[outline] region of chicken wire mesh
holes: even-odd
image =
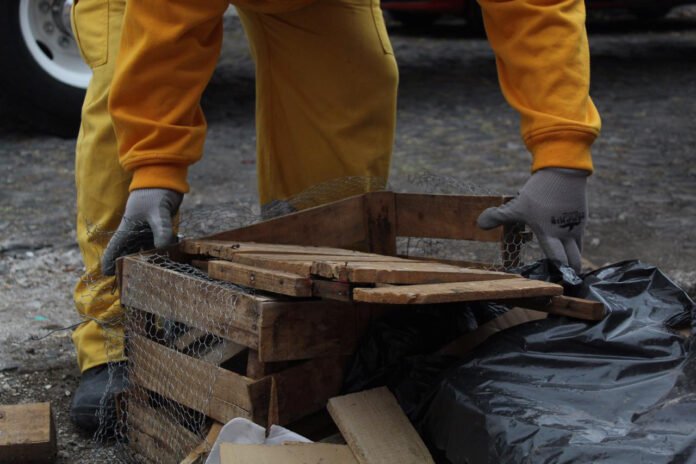
[[[126,390],[115,398],[103,397],[98,417],[101,424],[94,438],[101,441],[115,440],[120,461],[128,463],[162,463],[179,462],[206,440],[213,419],[198,411],[211,411],[213,403],[216,368],[205,376],[180,361],[180,356],[187,356],[242,375],[246,374],[248,358],[246,352],[234,352],[225,338],[233,323],[231,310],[228,318],[212,317],[211,307],[235,307],[244,296],[252,296],[256,293],[251,289],[212,279],[202,270],[193,265],[177,262],[165,255],[142,253],[140,259],[152,266],[199,282],[195,293],[173,280],[167,283],[166,295],[181,302],[175,308],[187,308],[184,312],[170,314],[167,318],[155,316],[162,301],[148,300],[148,294],[162,294],[161,282],[151,280],[147,273],[130,273],[129,282],[138,282],[132,298],[145,303],[136,308],[121,308],[114,280],[106,279],[97,271],[87,272],[78,285],[85,289],[76,301],[77,305],[106,308],[98,319],[87,317],[87,322],[97,323],[105,334],[104,349],[110,361],[110,382],[117,382],[125,370]],[[384,181],[369,178],[349,177],[319,185],[285,201],[271,203],[260,209],[249,204],[229,203],[187,209],[184,205],[177,221],[179,237],[199,237],[252,224],[271,218],[365,192],[385,189]],[[397,238],[397,253],[404,256],[436,258],[459,261],[463,263],[476,262],[478,267],[496,270],[512,267],[537,258],[540,253],[535,244],[527,243],[519,229],[509,229],[502,243],[464,242],[456,240],[402,237]],[[410,177],[402,188],[391,186],[388,190],[418,193],[492,195],[496,193],[456,179],[426,173]],[[186,407],[157,392],[188,391],[195,400],[194,408]],[[141,236],[137,238],[131,251],[151,248],[147,226],[143,225]],[[151,350],[145,349],[143,339],[168,349],[162,356],[152,360]],[[106,244],[112,233],[90,226],[89,234],[101,243]],[[128,362],[124,361],[124,345]]]

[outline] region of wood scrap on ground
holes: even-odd
[[[328,410],[359,463],[364,464],[426,464],[434,462],[427,448],[393,396],[385,386],[375,389],[329,399]]]
[[[19,463],[36,464],[53,463],[57,452],[56,433],[52,411],[51,403],[43,403],[8,405],[0,405],[0,463]]]
[[[358,463],[347,445],[342,445],[319,443],[289,443],[281,445],[257,445],[222,443],[220,448],[221,454],[221,464],[354,464]]]

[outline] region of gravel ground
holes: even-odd
[[[691,292],[695,293],[696,155],[696,8],[681,8],[664,21],[652,22],[596,19],[590,24],[593,70],[592,94],[604,120],[603,134],[594,147],[596,174],[591,178],[590,208],[585,257],[599,265],[635,257],[659,266]],[[38,135],[15,122],[6,108],[0,110],[0,164],[3,174],[0,196],[0,318],[0,404],[52,400],[56,412],[61,463],[89,463],[113,461],[114,446],[99,446],[76,430],[66,418],[70,395],[78,380],[69,331],[59,331],[41,340],[31,340],[79,321],[72,307],[70,294],[81,266],[74,235],[73,141]],[[441,177],[437,183],[466,185],[470,189],[512,194],[528,177],[529,158],[517,134],[517,116],[506,106],[497,86],[493,57],[485,41],[468,35],[460,22],[452,18],[427,31],[408,30],[392,25],[393,41],[401,71],[398,131],[391,183],[401,190],[415,189],[414,180],[426,172]],[[184,200],[184,213],[203,208],[251,208],[255,203],[253,100],[253,68],[236,18],[229,18],[224,55],[204,99],[210,125],[205,159],[191,170],[192,193]]]

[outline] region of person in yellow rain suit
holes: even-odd
[[[124,359],[121,345],[109,341],[102,325],[119,315],[118,296],[111,293],[115,259],[146,240],[159,247],[176,241],[171,222],[187,189],[187,168],[202,156],[206,126],[199,99],[213,72],[221,47],[223,15],[229,0],[130,0],[124,13],[124,0],[79,0],[74,9],[74,27],[84,57],[95,71],[87,94],[77,151],[78,237],[87,271],[76,290],[77,307],[88,320],[73,333],[83,377],[73,400],[71,416],[78,425],[91,429],[101,396],[123,387],[118,381],[107,382],[105,364]],[[388,175],[396,117],[397,68],[378,0],[233,0],[245,29],[256,65],[258,189],[262,208],[282,202],[316,184],[348,176],[372,179],[362,187],[370,191],[384,185]],[[485,211],[479,219],[480,227],[489,228],[507,222],[526,222],[534,229],[547,256],[579,270],[581,241],[586,214],[585,183],[593,168],[589,149],[600,129],[600,118],[589,96],[589,57],[583,0],[481,0],[487,33],[496,56],[500,85],[509,103],[521,114],[521,134],[533,157],[532,174],[517,199],[500,208]],[[107,246],[105,237],[89,231],[117,229]],[[148,223],[149,236],[143,237],[141,224]]]

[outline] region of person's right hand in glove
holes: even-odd
[[[122,220],[118,228],[112,237],[102,257],[102,274],[107,275],[114,275],[116,258],[145,249],[160,248],[175,243],[177,238],[174,232],[172,220],[178,210],[184,195],[173,190],[152,188],[134,190],[130,193]]]
[[[579,273],[581,269],[582,240],[587,216],[586,185],[589,172],[583,170],[554,168],[547,168],[535,172],[520,191],[516,198],[499,207],[486,209],[477,220],[479,227],[488,230],[503,224],[523,223],[528,225],[538,240],[543,251],[548,258],[570,266]]]

